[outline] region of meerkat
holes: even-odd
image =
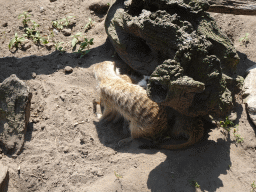
[[[177,127],[172,130],[168,130],[168,120],[165,106],[160,105],[149,98],[144,88],[136,84],[132,84],[132,80],[126,75],[120,75],[115,66],[115,63],[110,61],[106,61],[96,65],[94,68],[94,75],[98,83],[98,89],[100,96],[99,101],[93,101],[94,112],[96,112],[96,105],[99,104],[103,106],[104,110],[100,120],[109,121],[114,121],[120,115],[130,122],[129,126],[131,137],[124,139],[119,142],[119,145],[127,143],[137,138],[146,138],[157,142],[167,132],[171,134],[171,136],[177,136],[181,134],[189,136],[189,138],[187,142],[180,144],[173,144],[167,145],[161,144],[157,144],[157,147],[168,149],[180,149],[192,145],[201,139],[203,135],[203,127],[201,126],[195,130],[192,126],[185,127],[183,126]]]

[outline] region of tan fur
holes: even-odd
[[[166,112],[165,107],[160,105],[148,98],[146,92],[143,88],[136,84],[132,84],[132,80],[126,75],[120,75],[116,74],[114,62],[106,61],[96,65],[94,68],[94,75],[98,82],[98,90],[100,93],[100,101],[98,102],[94,101],[93,103],[95,111],[96,109],[95,105],[100,104],[104,105],[104,111],[102,115],[101,120],[110,121],[114,121],[116,117],[120,114],[126,119],[130,121],[129,129],[130,129],[132,139],[133,138],[142,138],[157,139],[162,135],[160,134],[168,131],[167,122],[167,116]],[[193,144],[199,140],[203,135],[201,128],[196,136],[192,128],[191,128],[187,130],[173,130],[174,135],[182,134],[186,134],[190,136],[189,140],[185,143],[176,145],[161,145],[158,147],[169,149],[177,149],[186,147]],[[126,141],[130,141],[129,137]]]

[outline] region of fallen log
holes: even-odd
[[[211,0],[209,1],[210,7],[207,11],[211,12],[222,13],[240,15],[256,15],[256,3],[255,3],[252,1],[241,1],[223,0]]]

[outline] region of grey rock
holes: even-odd
[[[250,118],[256,127],[256,65],[255,65],[246,70],[248,74],[246,77],[244,81],[243,92],[243,96],[244,100],[243,101],[246,105],[246,109]]]
[[[72,35],[71,34],[71,29],[63,29],[62,31],[63,35],[68,36]]]
[[[8,167],[5,166],[0,163],[0,191],[3,192],[7,192],[8,187],[8,183],[9,177]]]
[[[8,78],[4,80],[0,87],[0,147],[4,153],[8,154],[17,155],[21,150],[24,144],[25,140],[25,136],[27,128],[29,122],[31,101],[32,95],[27,85],[13,74]]]
[[[73,72],[73,68],[69,66],[66,66],[64,69],[65,73],[72,73]]]
[[[213,18],[206,12],[209,7],[208,2],[203,0],[196,3],[192,0],[184,1],[173,1],[129,0],[125,1],[117,0],[111,7],[108,12],[105,23],[106,31],[111,42],[119,56],[132,68],[136,71],[144,75],[151,75],[147,87],[147,93],[150,98],[157,103],[171,107],[181,114],[187,116],[194,117],[211,115],[216,118],[221,117],[226,117],[230,112],[233,106],[232,95],[235,88],[236,80],[236,66],[239,62],[239,58],[232,43],[216,24]]]
[[[53,2],[58,0],[50,0],[50,2]]]

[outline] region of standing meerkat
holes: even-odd
[[[169,144],[171,145],[158,144],[159,148],[172,149],[177,149],[184,148],[197,142],[203,135],[203,127],[199,126],[200,128],[196,129],[190,126],[186,127],[182,126],[177,127],[172,130],[168,130],[168,120],[165,106],[160,105],[148,98],[147,94],[145,89],[138,85],[132,84],[132,80],[126,75],[119,75],[119,73],[115,66],[115,62],[106,61],[96,65],[94,68],[94,73],[95,77],[98,82],[98,86],[97,88],[100,94],[100,101],[93,101],[94,112],[96,112],[96,105],[101,104],[104,108],[104,110],[100,120],[109,121],[114,121],[119,114],[123,116],[126,120],[130,121],[129,127],[131,135],[131,137],[120,141],[119,144],[128,142],[136,138],[146,138],[151,139],[154,141],[161,139],[162,135],[168,133],[172,136],[177,136],[181,135],[190,136],[187,142],[180,144]],[[179,120],[177,124],[181,124]]]

